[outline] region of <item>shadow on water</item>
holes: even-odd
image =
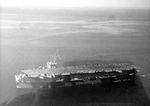
[[[89,85],[75,86],[63,88],[43,89],[37,90],[37,92],[35,93],[30,93],[22,95],[17,97],[13,100],[8,103],[4,103],[3,106],[148,106],[150,103],[148,96],[147,96],[142,84],[140,78],[138,78],[134,81],[130,82],[111,84],[101,85]]]

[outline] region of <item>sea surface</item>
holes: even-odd
[[[66,62],[73,61],[99,60],[106,61],[129,61],[140,67],[141,71],[138,75],[137,85],[131,87],[129,86],[122,90],[122,89],[114,87],[110,90],[109,89],[101,88],[103,92],[100,91],[96,88],[94,88],[95,92],[93,92],[92,88],[88,88],[86,92],[92,92],[86,94],[83,87],[80,93],[75,90],[76,94],[80,94],[80,96],[75,95],[75,94],[67,96],[69,98],[68,101],[62,95],[66,91],[61,92],[62,98],[60,98],[54,102],[62,100],[64,104],[68,103],[70,101],[74,101],[71,103],[78,103],[78,105],[87,105],[85,106],[103,104],[107,103],[108,106],[115,105],[113,104],[118,103],[118,106],[125,103],[126,105],[135,104],[145,103],[149,101],[150,95],[150,36],[150,10],[143,9],[99,9],[101,8],[93,9],[62,9],[42,10],[34,9],[30,10],[10,8],[5,10],[5,8],[1,10],[0,17],[0,104],[4,102],[10,102],[19,97],[18,91],[16,89],[14,75],[24,69],[29,69],[36,68],[42,65],[44,66],[46,62],[50,60],[52,55],[54,55],[57,51],[61,57],[58,61],[58,65],[62,65]],[[32,101],[32,95],[25,97]],[[26,94],[26,91],[23,93]]]

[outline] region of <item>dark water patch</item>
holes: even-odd
[[[92,85],[76,86],[60,88],[44,89],[40,89],[35,93],[28,93],[17,97],[13,100],[8,103],[6,103],[0,106],[148,106],[150,103],[149,99],[144,89],[141,81],[138,77],[135,81],[122,83],[109,84],[101,85]]]

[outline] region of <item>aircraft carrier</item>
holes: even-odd
[[[47,62],[46,66],[37,68],[35,69],[22,70],[20,73],[15,75],[16,84],[16,88],[44,88],[42,87],[50,88],[61,87],[74,86],[90,84],[92,85],[95,84],[101,84],[120,83],[128,81],[133,81],[136,77],[137,72],[139,72],[139,70],[135,65],[125,62],[115,63],[83,63],[79,65],[73,65],[67,66],[57,67],[57,62],[55,61],[51,61]]]

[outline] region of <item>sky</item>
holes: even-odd
[[[28,8],[51,8],[68,7],[78,7],[82,8],[87,7],[94,8],[92,7],[109,8],[150,8],[150,0],[0,0],[0,6],[3,7],[11,7]]]

